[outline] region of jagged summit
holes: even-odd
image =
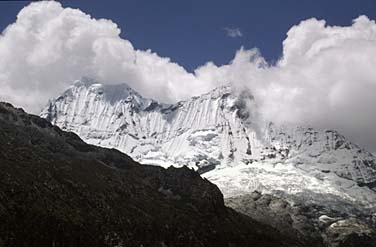
[[[151,99],[147,99],[143,97],[137,92],[130,87],[126,83],[116,84],[111,84],[105,85],[101,83],[94,79],[87,77],[83,77],[79,80],[75,81],[73,85],[68,88],[63,94],[72,95],[74,90],[83,87],[88,89],[90,93],[93,93],[99,96],[103,95],[103,99],[111,103],[112,104],[118,101],[131,102],[131,101],[138,104],[143,105],[144,103],[152,101]]]
[[[152,101],[157,103],[154,99],[145,98],[132,88],[126,83],[110,84],[104,84],[98,80],[85,76],[84,76],[80,79],[75,81],[63,94],[69,94],[73,90],[77,88],[84,87],[90,89],[94,93],[99,94],[97,95],[105,94],[106,96],[105,100],[117,101],[126,100],[130,96],[136,96],[140,99],[146,101]],[[215,98],[224,97],[235,92],[230,85],[224,85],[213,89],[206,93],[199,96],[195,96],[190,99],[205,98]],[[158,103],[165,107],[167,107],[178,104],[182,104],[188,100],[183,100],[174,104]]]
[[[141,163],[164,166],[180,166],[187,165],[197,170],[220,187],[226,197],[244,194],[256,190],[286,196],[293,199],[320,201],[329,199],[334,205],[343,200],[369,207],[375,206],[376,194],[373,190],[376,184],[376,158],[370,153],[358,147],[334,130],[316,130],[312,128],[299,126],[278,126],[267,122],[254,126],[248,103],[254,101],[253,96],[245,91],[240,93],[227,86],[217,88],[203,95],[173,104],[161,104],[156,101],[144,98],[127,86],[103,86],[96,83],[76,83],[58,98],[52,100],[40,115],[62,128],[76,133],[87,142],[106,147],[116,148],[128,154]],[[118,89],[125,87],[126,92]]]

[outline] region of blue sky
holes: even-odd
[[[78,8],[96,18],[105,18],[113,20],[122,30],[122,37],[130,40],[137,49],[150,49],[162,56],[168,57],[190,71],[208,61],[213,61],[218,65],[227,64],[233,57],[236,50],[240,47],[251,48],[256,47],[260,49],[262,54],[270,63],[281,57],[282,43],[290,27],[305,19],[313,17],[326,20],[329,25],[349,26],[354,18],[362,14],[366,15],[371,19],[376,19],[376,1],[372,0],[323,0],[302,0],[226,1],[210,1],[206,0],[178,1],[174,0],[154,1],[139,0],[131,1],[61,1],[64,7]],[[7,1],[0,3],[0,29],[3,30],[6,26],[14,21],[19,10],[29,2]],[[227,37],[224,28],[239,28],[243,36],[236,38]]]

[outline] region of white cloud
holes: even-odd
[[[233,28],[225,27],[224,29],[226,33],[227,36],[233,38],[242,37],[243,35],[239,28]]]
[[[376,150],[376,57],[376,23],[365,16],[359,16],[349,27],[326,26],[324,21],[310,19],[302,22],[289,30],[283,44],[283,56],[275,66],[268,65],[256,50],[239,50],[234,59],[229,65],[218,67],[211,64],[198,69],[196,73],[210,82],[221,81],[230,81],[233,85],[246,86],[254,95],[260,111],[265,118],[277,122],[290,122],[298,124],[310,125],[321,128],[332,128],[337,129],[357,142],[372,149]]]
[[[57,95],[71,83],[82,76],[90,76],[106,83],[113,83],[126,82],[132,87],[146,95],[164,101],[174,101],[185,98],[209,88],[197,80],[194,75],[186,72],[184,68],[175,63],[171,62],[169,58],[163,58],[150,51],[135,50],[130,42],[119,37],[120,31],[116,24],[109,20],[102,19],[98,20],[92,18],[79,10],[64,8],[58,2],[44,1],[30,4],[19,12],[17,21],[6,29],[0,37],[0,98],[22,106],[33,112],[38,112],[51,96]]]
[[[125,82],[145,96],[166,102],[172,102],[205,92],[221,84],[230,83],[236,87],[249,88],[256,98],[260,113],[266,119],[278,122],[292,122],[296,124],[307,124],[318,127],[339,129],[346,135],[363,145],[376,151],[376,68],[376,23],[364,16],[358,17],[350,27],[326,26],[325,21],[313,19],[303,21],[289,30],[283,44],[283,55],[276,65],[269,65],[256,49],[250,50],[239,49],[230,64],[218,66],[210,62],[196,69],[194,73],[189,73],[179,65],[150,51],[136,50],[130,42],[119,37],[120,30],[112,21],[103,19],[96,20],[78,10],[63,8],[56,2],[35,2],[26,7],[18,14],[17,21],[6,29],[0,37],[0,99],[11,102],[36,114],[49,98],[56,96],[76,79],[86,75],[107,83]]]

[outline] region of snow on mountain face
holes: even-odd
[[[220,87],[204,95],[174,104],[162,104],[150,99],[146,99],[124,84],[112,86],[99,84],[89,79],[82,79],[65,91],[60,97],[53,99],[40,115],[63,129],[75,132],[88,143],[106,147],[116,148],[128,154],[137,161],[146,164],[166,166],[180,166],[187,165],[197,170],[210,180],[218,185],[225,196],[229,197],[250,192],[257,189],[263,192],[289,195],[316,201],[322,200],[324,194],[334,200],[344,200],[370,206],[375,206],[376,194],[373,190],[376,184],[376,157],[348,141],[336,131],[330,130],[320,131],[303,127],[279,126],[265,123],[261,129],[252,123],[252,119],[247,110],[247,102],[253,101],[252,95],[245,93],[238,94],[226,86]]]
[[[125,85],[117,86],[103,86],[99,84],[92,84],[86,81],[78,81],[61,96],[51,102],[41,115],[60,127],[77,133],[89,143],[107,147],[114,147],[130,155],[135,159],[149,164],[168,165],[172,164],[180,166],[186,165],[200,169],[210,169],[221,164],[238,163],[247,158],[250,159],[250,148],[252,144],[249,137],[252,133],[244,128],[242,121],[237,115],[237,99],[230,95],[230,87],[221,87],[203,96],[194,98],[186,102],[180,102],[174,105],[160,104],[152,100],[145,99]]]

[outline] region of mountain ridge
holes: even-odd
[[[71,87],[60,97],[51,101],[40,116],[48,119],[54,124],[78,134],[89,143],[118,149],[129,154],[140,163],[165,166],[180,166],[187,165],[197,170],[211,181],[217,184],[226,196],[242,194],[258,189],[264,192],[277,194],[281,191],[295,198],[297,194],[302,193],[309,197],[305,191],[328,194],[351,201],[359,201],[367,207],[373,207],[376,199],[373,189],[376,181],[376,159],[372,154],[352,143],[334,130],[317,130],[307,127],[281,126],[265,122],[260,126],[249,109],[255,106],[252,94],[245,92],[235,92],[228,86],[219,87],[203,95],[173,104],[162,104],[135,94],[128,100],[118,100],[109,104],[105,95],[98,93],[97,87],[92,84]],[[281,176],[282,182],[276,179],[276,175]]]
[[[0,182],[0,246],[163,246],[293,246],[297,247],[306,246],[299,240],[283,236],[274,229],[224,206],[222,194],[217,187],[201,177],[198,173],[186,167],[164,169],[160,167],[140,165],[128,156],[114,149],[108,149],[86,144],[75,133],[63,131],[46,120],[29,114],[6,103],[0,103]]]

